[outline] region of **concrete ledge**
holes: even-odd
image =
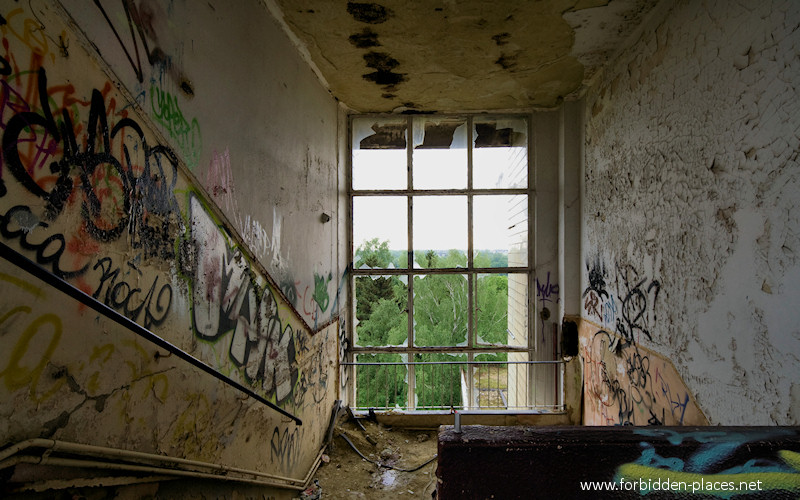
[[[460,434],[452,426],[440,427],[438,449],[438,499],[615,498],[639,498],[647,492],[656,497],[682,498],[686,497],[729,498],[745,494],[747,498],[797,498],[800,493],[800,427],[501,427],[462,425]],[[604,482],[592,491],[588,482]]]

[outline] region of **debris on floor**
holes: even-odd
[[[413,498],[432,499],[436,488],[436,476],[437,430],[413,430],[387,427],[372,418],[355,416],[349,409],[337,419],[330,443],[316,475],[314,484],[323,492],[321,497],[306,497],[302,498],[345,499],[360,499]]]

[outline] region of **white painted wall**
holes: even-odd
[[[175,150],[183,153],[188,168],[225,214],[232,226],[283,289],[312,330],[338,316],[339,301],[334,300],[345,268],[338,264],[336,251],[339,222],[335,216],[328,224],[319,221],[323,212],[332,217],[337,211],[337,139],[339,132],[339,106],[322,85],[262,1],[250,0],[235,3],[213,1],[200,4],[187,0],[142,0],[133,3],[140,15],[142,32],[132,39],[122,2],[103,2],[110,23],[93,3],[79,0],[64,0],[63,5],[102,55],[121,84],[129,90]],[[165,63],[150,63],[144,52],[145,46],[151,51],[162,52]],[[141,63],[141,79],[124,50],[134,59],[137,46]],[[189,84],[194,92],[189,96],[182,87]],[[116,29],[123,43],[113,35]]]
[[[625,50],[588,96],[586,110],[584,280],[586,290],[602,285],[612,303],[602,314],[585,306],[583,317],[616,332],[671,359],[711,424],[798,424],[800,420],[800,308],[800,260],[800,199],[800,102],[797,97],[800,86],[800,3],[789,1],[759,2],[677,1],[662,21],[645,30],[630,48]]]
[[[302,427],[141,339],[2,260],[0,264],[0,446],[40,437],[190,459],[301,479],[309,472],[321,450],[337,391],[338,289],[347,259],[341,251],[342,233],[339,132],[345,117],[263,5],[257,0],[237,2],[235,8],[216,2],[134,0],[133,35],[122,2],[102,2],[108,20],[94,2],[66,1],[63,8],[47,1],[0,6],[2,101],[0,121],[4,145],[0,167],[0,235],[4,244],[224,374],[304,420]],[[204,488],[187,480],[181,489],[154,483],[132,497],[159,494],[174,498],[197,495]],[[258,489],[258,496],[292,497],[286,490]],[[236,485],[222,496],[253,491]]]

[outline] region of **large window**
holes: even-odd
[[[526,116],[412,116],[358,116],[351,119],[352,294],[353,298],[355,393],[356,407],[419,409],[476,408],[530,408],[532,399],[528,382],[532,372],[528,305],[531,286],[530,221],[532,191],[529,180],[528,121]]]

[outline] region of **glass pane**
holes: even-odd
[[[515,286],[520,280],[526,276],[524,273],[513,273],[510,280],[507,274],[480,274],[476,276],[474,288],[475,298],[473,304],[475,308],[474,320],[478,344],[485,346],[500,346],[509,344],[510,336],[509,320],[520,320],[515,316],[521,313],[526,315],[526,310],[517,310],[518,305],[509,299],[519,299],[515,296],[510,297],[511,286]],[[513,293],[519,293],[516,289]],[[513,308],[508,305],[513,304]]]
[[[467,187],[467,128],[465,120],[443,119],[437,119],[426,117],[417,117],[414,121],[413,184],[414,189],[463,189]]]
[[[407,152],[406,147],[407,123],[405,119],[390,119],[362,118],[353,120],[352,167],[352,180],[354,189],[405,189],[407,185]]]
[[[414,277],[414,332],[415,346],[464,346],[467,342],[468,308],[468,292],[466,275],[460,274],[439,274],[435,275],[423,275]]]
[[[444,268],[467,267],[467,198],[463,196],[418,196],[413,198],[414,225],[413,229],[414,247],[414,266],[418,268]]]
[[[405,262],[408,246],[407,215],[407,198],[402,196],[358,196],[353,198],[353,235],[356,252],[353,265],[357,268],[391,268],[398,267],[401,261]]]
[[[508,273],[508,344],[513,346],[528,347],[528,275],[524,273]]]
[[[356,344],[363,346],[406,346],[408,334],[407,293],[407,278],[395,276],[356,276],[354,280],[356,315]]]
[[[473,200],[473,239],[474,251],[473,260],[475,267],[481,268],[492,267],[527,267],[528,253],[528,195],[476,195]]]
[[[500,188],[526,188],[528,183],[527,174],[528,157],[527,152],[527,121],[522,118],[512,118],[508,119],[489,119],[475,120],[473,160],[473,187],[481,189]]]
[[[407,369],[405,364],[401,364],[402,358],[400,354],[359,354],[356,358],[358,363],[375,363],[356,366],[356,399],[358,408],[376,408],[389,409],[399,407],[404,409],[407,405]]]
[[[428,363],[415,365],[416,408],[421,410],[458,409],[463,407],[462,395],[469,391],[466,383],[467,355],[463,354],[458,355],[443,353],[414,354],[414,361]]]

